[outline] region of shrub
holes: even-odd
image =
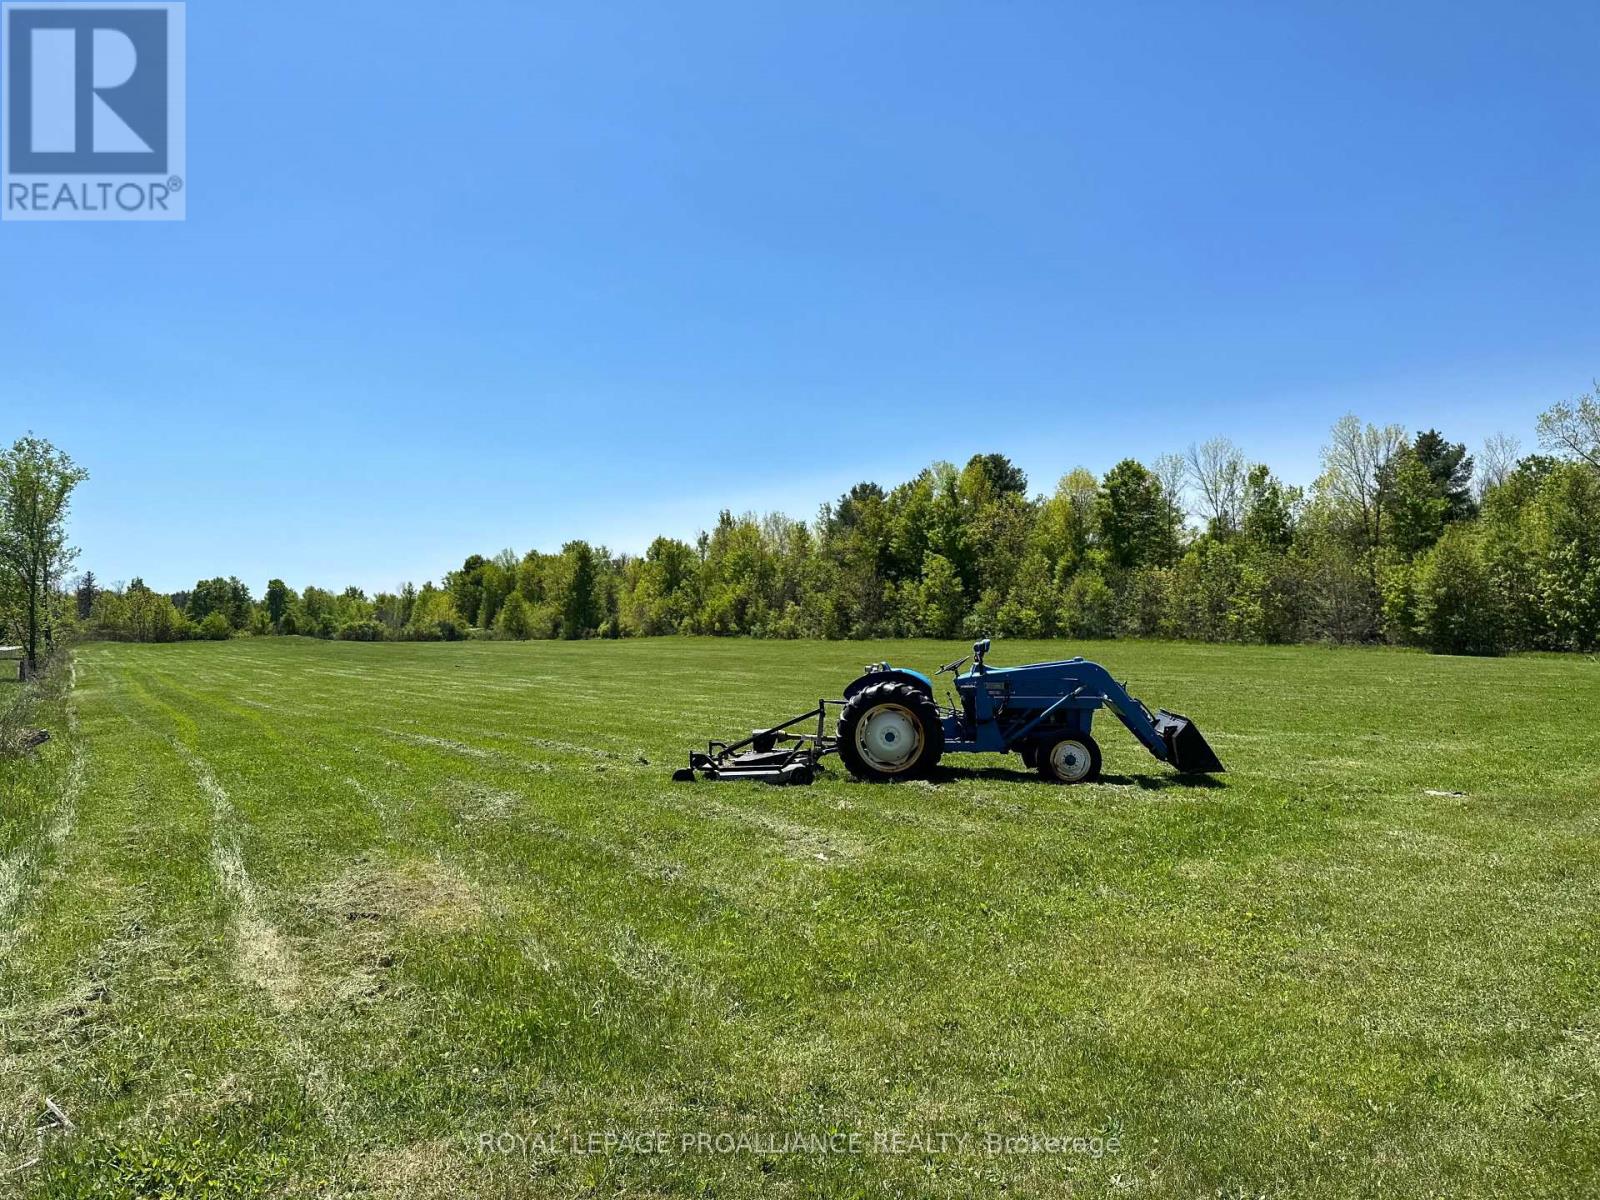
[[[531,607],[529,616],[530,626],[530,637],[547,640],[555,638],[559,627],[560,611],[552,604],[544,604]]]
[[[1150,637],[1159,635],[1164,630],[1170,598],[1172,571],[1167,568],[1145,566],[1124,577],[1123,596],[1120,607],[1120,632],[1127,636]]]
[[[1416,630],[1423,644],[1436,653],[1487,655],[1501,652],[1502,623],[1497,594],[1473,536],[1459,526],[1452,526],[1432,549],[1419,559],[1415,575]]]
[[[199,624],[197,636],[206,640],[228,640],[232,634],[232,629],[225,615],[219,611],[214,611],[206,616]]]
[[[1078,638],[1094,639],[1114,636],[1116,631],[1117,609],[1116,597],[1106,580],[1097,570],[1086,570],[1074,576],[1066,588],[1061,615],[1061,624],[1067,635]]]
[[[532,626],[529,607],[520,593],[512,592],[503,603],[495,621],[495,631],[500,637],[518,640],[525,640],[531,636]]]
[[[1388,640],[1403,645],[1417,645],[1420,634],[1418,619],[1417,570],[1410,562],[1401,561],[1386,568],[1381,577],[1381,610],[1383,631]]]
[[[347,622],[339,627],[336,635],[340,640],[370,642],[382,641],[386,633],[385,627],[379,622],[373,619],[361,619]]]
[[[461,627],[451,620],[443,619],[414,623],[407,626],[401,631],[401,640],[416,641],[457,641],[463,638]]]

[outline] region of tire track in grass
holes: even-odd
[[[22,926],[9,920],[24,894],[30,869],[57,858],[75,824],[78,801],[83,789],[86,770],[86,761],[77,709],[71,694],[77,683],[76,664],[68,657],[68,692],[64,707],[70,745],[69,759],[60,794],[43,838],[31,851],[26,844],[14,854],[0,860],[0,921],[5,927],[0,929],[0,953],[9,954],[21,936]]]
[[[662,845],[616,837],[610,802],[593,803],[612,790],[585,771],[571,777],[579,787],[522,792],[552,823],[536,833],[521,821],[472,834],[440,857],[458,867],[472,889],[481,892],[490,910],[531,947],[550,942],[559,947],[556,958],[570,964],[555,991],[599,995],[607,1005],[622,1005],[637,1018],[673,1028],[691,1012],[712,1059],[738,1023],[738,995],[745,987],[772,988],[771,966],[763,966],[759,980],[741,975],[726,987],[710,984],[702,965],[708,960],[720,964],[729,951],[685,930],[709,910],[734,912],[751,906],[771,918],[778,895],[789,891],[759,874],[728,893],[695,881],[700,871],[661,861]],[[501,790],[519,776],[525,786],[531,769],[515,751],[472,744],[486,729],[461,724],[479,714],[475,705],[452,707],[437,695],[409,721],[394,718],[388,688],[378,697],[347,695],[336,728],[344,735],[379,732],[410,747],[398,752],[424,779],[480,783]],[[774,857],[800,857],[809,829],[747,829],[747,822],[729,819],[722,824],[742,843],[768,846]],[[184,706],[202,704],[208,716],[232,723],[225,690],[188,677],[168,697]],[[341,743],[342,736],[308,731],[312,741],[327,748]],[[295,729],[304,721],[280,709],[272,723]],[[804,989],[804,974],[791,972],[784,975],[785,990]],[[799,937],[801,922],[789,914],[778,923]],[[614,886],[596,886],[597,880],[616,881],[633,898],[620,901]],[[543,846],[544,833],[562,840],[558,851]],[[567,734],[560,749],[583,748]],[[469,737],[468,742],[434,736],[436,732]],[[432,1060],[434,1071],[446,1067],[448,1056]],[[299,1021],[313,997],[300,999]],[[588,916],[574,927],[573,908]],[[361,1078],[361,1067],[350,1065],[350,1079]],[[730,883],[727,871],[716,871],[720,884]],[[542,882],[530,890],[530,876]]]
[[[210,803],[213,829],[212,854],[213,867],[225,893],[232,900],[236,974],[241,981],[264,990],[276,1014],[286,1018],[298,1007],[303,991],[303,970],[289,941],[264,913],[255,884],[246,868],[239,842],[240,818],[227,793],[203,758],[175,736],[170,742],[187,763]],[[280,1053],[287,1066],[301,1079],[331,1128],[339,1130],[349,1129],[347,1085],[338,1072],[282,1020],[277,1025]]]
[[[331,946],[324,943],[325,928],[303,944],[273,924],[241,849],[242,837],[254,844],[251,816],[237,808],[205,758],[181,739],[170,739],[187,762],[213,810],[213,867],[233,907],[236,977],[263,988],[277,1017],[272,1052],[299,1081],[331,1131],[348,1144],[357,1138],[364,1109],[361,1091],[351,1080],[367,1066],[319,1051],[330,1029],[348,1024],[338,1012],[381,995],[393,955],[387,944],[391,925],[414,919],[408,910],[429,911],[451,893],[450,881],[436,871],[390,866],[386,853],[369,862],[367,853],[292,902],[310,907],[312,925],[334,917],[338,931]],[[333,762],[315,762],[321,777],[346,785],[365,811],[387,819],[393,803],[344,773],[373,754],[315,730],[289,729],[253,708],[240,708],[230,692],[212,693],[210,679],[180,683],[163,674],[150,681],[147,699],[166,710],[189,741],[202,737],[187,709],[197,705],[207,714],[206,740],[234,746],[241,726],[260,753],[303,751],[310,742],[333,754]],[[363,845],[387,840],[380,826]]]
[[[205,818],[205,802],[190,788],[184,764],[168,751],[168,736],[136,718],[130,690],[99,654],[91,653],[81,723],[76,689],[64,710],[67,731],[77,743],[72,808],[57,810],[50,835],[63,841],[64,851],[38,882],[25,943],[0,955],[16,973],[3,990],[12,1007],[0,1014],[0,1092],[13,1128],[29,1132],[47,1094],[57,1097],[76,1123],[81,1138],[110,1145],[174,1095],[163,1067],[174,1061],[200,1072],[209,1039],[197,1035],[210,999],[201,964],[215,944],[186,943],[187,922],[171,920],[196,869],[206,877],[205,843],[186,837],[188,817]],[[82,1172],[90,1160],[63,1147],[51,1171]],[[139,1068],[129,1072],[129,1054],[137,1054]],[[131,1115],[144,1100],[144,1118]]]

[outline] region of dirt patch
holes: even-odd
[[[516,1180],[512,1168],[525,1165],[516,1160],[496,1158],[476,1162],[467,1150],[468,1140],[461,1136],[401,1146],[378,1148],[368,1153],[359,1172],[372,1195],[400,1200],[422,1200],[507,1194]],[[504,1189],[498,1186],[486,1189],[486,1166],[490,1175],[498,1170],[507,1175]],[[521,1179],[521,1188],[527,1188],[527,1179]]]
[[[339,924],[352,927],[367,924],[424,924],[435,930],[460,930],[478,921],[482,907],[471,883],[454,870],[439,862],[424,860],[395,861],[367,853],[359,857],[344,873],[320,887],[311,900],[319,912]]]
[[[394,943],[401,930],[418,925],[433,931],[453,931],[469,927],[481,917],[482,907],[475,889],[464,877],[439,863],[420,860],[393,861],[367,853],[356,859],[344,873],[320,886],[309,901],[326,932],[325,956],[344,968],[331,987],[333,1001],[344,1006],[363,1007],[396,995],[390,976],[400,954]]]
[[[468,823],[504,820],[525,803],[525,797],[518,793],[474,782],[451,780],[439,785],[435,790],[435,795],[446,804],[461,822]]]

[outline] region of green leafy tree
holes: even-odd
[[[190,621],[203,626],[206,617],[213,613],[221,613],[231,630],[241,630],[249,621],[252,599],[248,588],[237,577],[217,578],[199,581],[188,595],[185,612]]]
[[[267,616],[274,629],[280,629],[284,618],[295,598],[294,593],[283,580],[275,578],[268,583],[264,597],[264,603]]]
[[[389,636],[396,638],[407,624],[416,599],[416,588],[408,582],[401,587],[398,593],[380,593],[373,599],[374,618],[383,625]]]
[[[1190,546],[1172,572],[1170,591],[1169,632],[1176,636],[1209,641],[1233,641],[1242,637],[1243,616],[1238,605],[1243,583],[1242,553],[1236,540],[1205,535]]]
[[[495,621],[495,631],[500,637],[516,640],[524,640],[532,636],[533,628],[529,606],[518,592],[512,591],[501,605]]]
[[[1230,607],[1234,634],[1241,640],[1270,643],[1290,642],[1303,638],[1308,599],[1303,559],[1297,555],[1259,550],[1245,541],[1237,562],[1237,593]]]
[[[962,581],[953,564],[943,556],[930,551],[925,555],[921,580],[914,586],[913,619],[915,632],[921,636],[943,639],[955,637],[959,632],[967,609]]]
[[[335,600],[334,611],[335,624],[340,627],[351,624],[364,623],[375,619],[375,605],[367,597],[362,589],[353,585],[346,588]]]
[[[1037,548],[1025,554],[1011,578],[1009,596],[997,615],[996,630],[1006,636],[1046,637],[1054,635],[1058,627],[1061,598],[1056,572],[1047,556]]]
[[[1538,433],[1541,446],[1558,454],[1587,463],[1592,468],[1600,471],[1600,384],[1595,389],[1571,402],[1558,402],[1538,418]]]
[[[563,572],[560,604],[562,636],[570,640],[588,637],[598,631],[601,613],[600,600],[597,587],[598,573],[595,552],[586,541],[572,541],[563,546],[561,554]]]
[[[337,615],[338,599],[328,590],[308,585],[301,594],[296,624],[300,634],[329,639],[335,635],[338,625]]]
[[[29,434],[0,454],[0,604],[8,600],[14,612],[13,621],[20,629],[27,671],[37,671],[40,647],[47,636],[57,583],[66,576],[78,552],[67,544],[66,523],[73,491],[88,475],[48,441]]]
[[[1023,471],[1002,454],[990,453],[973,455],[961,473],[960,487],[963,493],[975,507],[1007,495],[1024,498],[1027,492],[1027,477]]]
[[[873,637],[885,632],[890,599],[896,591],[892,557],[893,515],[883,488],[874,482],[859,482],[834,505],[824,505],[818,521],[821,538],[819,552],[825,563],[823,576],[828,579],[827,620],[829,636]],[[703,590],[708,607],[721,599],[709,586]]]
[[[940,461],[921,471],[915,478],[894,489],[886,499],[887,541],[885,571],[897,579],[909,583],[919,578],[927,553],[936,553],[954,565],[958,573],[967,578],[970,569],[959,472],[951,463]]]
[[[644,557],[633,564],[631,583],[624,602],[626,628],[645,637],[680,632],[690,624],[698,605],[697,583],[700,561],[694,549],[682,541],[659,536],[651,544]]]
[[[212,611],[202,620],[198,624],[200,636],[208,640],[226,640],[231,637],[233,631],[226,615],[220,611]]]
[[[1094,474],[1080,466],[1060,478],[1053,494],[1040,505],[1033,527],[1031,543],[1052,564],[1057,583],[1066,582],[1088,559],[1095,537],[1098,484]]]
[[[1450,503],[1440,491],[1437,483],[1421,457],[1409,448],[1401,451],[1395,459],[1385,488],[1388,511],[1387,540],[1401,555],[1410,558],[1433,545],[1443,531]]]
[[[1299,503],[1299,489],[1287,487],[1273,475],[1267,466],[1259,464],[1250,468],[1245,481],[1241,532],[1244,539],[1254,547],[1273,552],[1286,552],[1292,544],[1295,530],[1295,510]]]
[[[418,592],[410,621],[406,627],[406,636],[418,640],[457,640],[461,635],[463,621],[450,592],[437,587],[429,581]]]
[[[460,619],[467,624],[477,625],[484,598],[484,573],[488,562],[482,555],[474,554],[465,558],[462,569],[448,573],[445,582],[445,588],[450,594]]]
[[[1502,607],[1508,644],[1514,647],[1556,650],[1592,650],[1600,647],[1600,473],[1583,463],[1532,456],[1523,460],[1500,487],[1485,495],[1483,529],[1484,557]]]
[[[481,573],[482,594],[477,622],[482,629],[492,628],[501,606],[507,597],[515,589],[517,558],[513,551],[505,550],[483,565]]]
[[[1091,569],[1081,572],[1072,578],[1064,595],[1060,620],[1061,627],[1071,637],[1086,639],[1099,639],[1114,636],[1117,630],[1118,606],[1115,594],[1107,581],[1099,571]]]
[[[1418,563],[1415,575],[1415,615],[1417,632],[1423,643],[1436,653],[1484,655],[1501,651],[1501,614],[1490,576],[1471,531],[1453,525]]]
[[[1163,565],[1172,561],[1176,551],[1167,517],[1167,503],[1158,480],[1145,466],[1133,459],[1125,459],[1114,466],[1104,477],[1097,500],[1096,511],[1100,539],[1108,560],[1113,566],[1130,569],[1146,565]]]

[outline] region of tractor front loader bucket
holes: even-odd
[[[1160,709],[1154,716],[1153,722],[1167,749],[1169,763],[1180,773],[1221,773],[1227,770],[1193,722],[1181,715]]]
[[[778,785],[811,784],[820,768],[820,759],[835,750],[837,739],[825,732],[827,706],[841,702],[820,701],[816,708],[774,726],[752,732],[751,736],[737,743],[709,742],[707,752],[692,751],[689,756],[689,767],[674,771],[674,782],[748,780]],[[791,731],[793,727],[814,720],[816,724],[816,733]]]

